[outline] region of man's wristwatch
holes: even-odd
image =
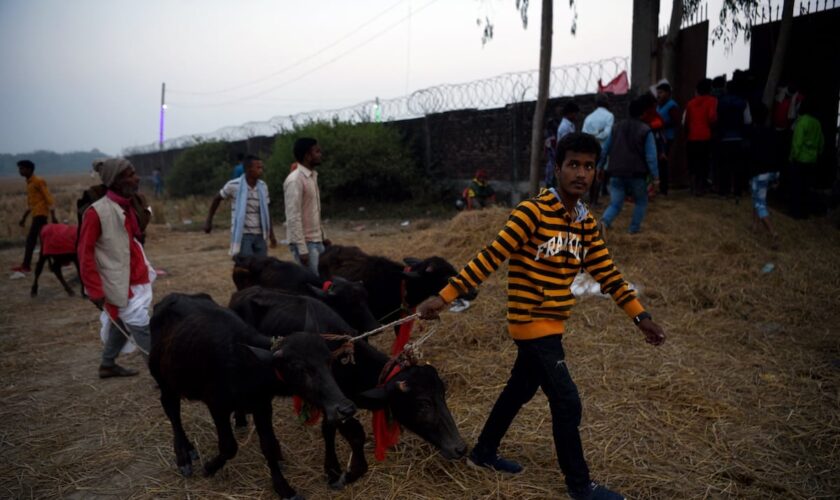
[[[639,325],[644,319],[652,319],[652,318],[651,314],[645,311],[641,313],[633,318],[633,321],[635,325]]]

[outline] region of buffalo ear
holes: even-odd
[[[310,291],[315,297],[322,298],[322,299],[327,297],[328,293],[319,287],[317,287],[309,283],[307,283],[307,287],[308,287]]]
[[[374,410],[384,408],[387,403],[387,390],[383,387],[378,387],[364,391],[358,395],[359,402],[361,407]]]
[[[261,363],[267,364],[271,364],[274,357],[278,355],[281,351],[275,351],[273,354],[271,351],[264,349],[248,345],[249,350],[253,353],[257,360]]]

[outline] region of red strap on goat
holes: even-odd
[[[401,430],[399,425],[385,408],[372,411],[372,427],[375,443],[375,459],[378,461],[384,461],[386,457],[386,453],[388,449],[396,445],[399,441]],[[401,369],[401,365],[397,362],[386,377],[381,386],[383,386],[395,376]]]
[[[327,280],[323,282],[322,286],[322,290],[325,292],[329,291],[330,287],[334,284],[333,283],[331,280]]]

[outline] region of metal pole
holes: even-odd
[[[165,99],[165,83],[166,82],[162,83],[161,94],[160,118],[159,127],[159,150],[162,151],[163,150],[164,136],[164,132],[165,112],[166,108]]]
[[[164,141],[164,135],[165,113],[167,106],[165,102],[165,82],[163,82],[161,89],[161,102],[160,109],[159,132],[159,168],[162,176],[164,169],[164,155],[163,151]]]

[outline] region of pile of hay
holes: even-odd
[[[569,366],[583,399],[582,438],[593,477],[633,498],[803,498],[840,496],[840,342],[836,333],[840,318],[840,234],[821,220],[798,222],[773,214],[782,238],[780,251],[770,251],[768,240],[749,231],[750,207],[719,199],[678,197],[653,202],[640,235],[625,235],[629,206],[608,236],[612,255],[627,279],[641,286],[643,301],[668,334],[668,342],[657,349],[646,344],[630,320],[609,300],[588,296],[577,304],[564,341]],[[7,496],[64,496],[82,498],[98,495],[146,498],[273,498],[268,475],[253,431],[239,435],[240,453],[215,478],[180,478],[172,462],[171,431],[148,375],[107,384],[94,378],[98,352],[93,313],[42,277],[42,297],[30,303],[24,285],[2,283],[4,325],[0,327],[0,359],[4,471],[0,473],[0,494]],[[408,432],[383,464],[371,460],[369,475],[339,493],[330,491],[323,480],[320,429],[299,425],[286,400],[275,401],[275,426],[287,460],[285,475],[308,498],[563,498],[564,486],[555,458],[548,405],[541,392],[518,414],[499,452],[526,465],[526,472],[514,478],[471,469],[462,462],[449,463]],[[445,314],[434,335],[423,347],[424,359],[436,365],[448,385],[448,403],[465,439],[472,445],[506,379],[516,351],[504,324],[506,265],[482,286],[479,297],[466,312]],[[388,222],[362,232],[330,227],[330,237],[337,243],[358,245],[368,252],[392,257],[440,255],[461,266],[494,237],[507,218],[508,209],[461,213],[449,221],[415,221],[407,228]],[[153,262],[171,272],[155,286],[158,299],[172,291],[207,291],[224,304],[232,291],[224,234],[167,233],[153,226],[148,247]],[[203,405],[183,404],[185,428],[204,458],[215,452],[215,432]],[[386,348],[392,339],[384,335],[373,342]],[[360,418],[369,431],[369,415],[362,411]],[[769,261],[775,265],[770,273],[760,271]],[[347,457],[347,447],[340,444],[340,456]]]

